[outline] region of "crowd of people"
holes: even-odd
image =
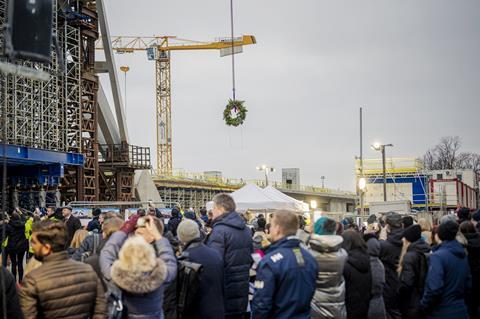
[[[166,219],[154,208],[140,209],[126,221],[114,213],[105,213],[98,209],[93,210],[93,218],[84,228],[68,206],[58,209],[48,208],[46,213],[23,214],[20,210],[2,218],[2,259],[0,315],[9,318],[156,318],[164,319],[197,318],[365,318],[371,319],[424,318],[480,318],[478,297],[480,292],[480,212],[461,208],[454,214],[444,216],[435,226],[429,220],[390,212],[381,217],[371,215],[365,224],[357,225],[351,217],[338,222],[324,215],[307,226],[303,217],[292,212],[278,211],[267,216],[260,214],[250,221],[242,214],[237,213],[234,199],[226,193],[214,196],[212,211],[201,210],[197,215],[192,209],[182,213],[177,207],[172,209],[170,218]],[[9,260],[11,272],[6,269]],[[24,270],[24,258],[28,261]]]

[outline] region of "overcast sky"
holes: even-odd
[[[320,175],[326,176],[326,187],[354,190],[354,157],[359,154],[358,108],[364,106],[364,139],[365,157],[379,157],[378,153],[369,150],[368,146],[376,140],[396,145],[388,151],[388,156],[418,157],[443,136],[456,135],[461,137],[464,151],[480,152],[480,1],[418,0],[399,1],[235,0],[235,35],[251,34],[256,36],[257,44],[245,47],[243,54],[236,56],[237,85],[237,99],[244,100],[249,113],[242,128],[229,128],[223,123],[222,114],[231,92],[231,60],[214,51],[187,51],[172,53],[172,106],[174,167],[196,172],[219,169],[224,176],[249,179],[262,177],[254,168],[261,163],[275,166],[274,180],[281,180],[281,167],[300,167],[302,184],[321,185]],[[109,0],[107,6],[111,35],[174,35],[182,38],[210,41],[229,34],[229,1],[197,0]],[[128,123],[131,144],[151,146],[155,161],[155,113],[154,62],[146,60],[146,54],[139,53],[132,55],[116,55],[117,66],[130,65],[128,76]]]

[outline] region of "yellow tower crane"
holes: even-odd
[[[232,38],[220,38],[213,42],[204,42],[181,39],[173,36],[143,37],[127,36],[111,36],[111,42],[113,51],[120,53],[133,53],[137,51],[146,51],[148,60],[154,60],[156,63],[156,121],[157,143],[157,174],[164,175],[172,175],[172,136],[171,113],[171,87],[170,64],[170,51],[191,50],[220,50],[220,56],[241,53],[243,45],[249,45],[257,43],[255,37],[250,35],[244,35],[244,36]],[[100,38],[96,44],[96,49],[103,50],[102,39]]]

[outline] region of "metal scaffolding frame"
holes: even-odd
[[[170,52],[164,51],[159,51],[160,55],[155,62],[156,62],[156,88],[157,128],[157,168],[162,175],[170,175],[172,172],[172,138],[171,115],[171,83]]]

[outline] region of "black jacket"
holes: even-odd
[[[381,248],[379,257],[383,264],[385,269],[385,285],[383,294],[385,305],[389,318],[393,319],[397,319],[401,318],[399,307],[399,293],[400,283],[398,278],[397,269],[400,255],[403,244],[402,239],[403,233],[403,229],[395,228],[388,235],[387,240],[381,240],[380,242]]]
[[[64,223],[66,224],[68,237],[67,238],[67,247],[71,245],[70,244],[73,238],[76,231],[82,227],[81,224],[80,220],[76,217],[72,215],[71,215],[67,221]]]
[[[472,288],[470,292],[467,296],[466,301],[470,317],[476,319],[480,318],[480,307],[479,303],[477,299],[480,294],[480,235],[477,231],[477,233],[470,233],[464,234],[468,242],[467,248],[469,265],[472,277]]]
[[[344,272],[344,276],[346,284],[346,293],[345,300],[347,312],[347,319],[363,319],[367,318],[368,314],[369,305],[371,297],[371,287],[372,283],[371,274],[370,258],[367,252],[364,252],[358,249],[354,249],[348,252],[348,259],[345,265]]]
[[[399,277],[400,281],[400,309],[402,314],[402,318],[407,319],[416,319],[422,317],[421,312],[420,300],[422,298],[426,276],[428,269],[428,255],[430,251],[430,246],[422,239],[420,239],[410,244],[404,257],[403,256],[402,271]]]
[[[92,231],[97,230],[98,233],[101,233],[101,225],[99,221],[99,217],[97,215],[96,217],[92,217],[94,218],[90,221],[89,222],[87,226],[87,231]]]
[[[188,244],[182,256],[190,261],[202,265],[202,269],[200,277],[200,284],[195,299],[195,303],[192,308],[196,309],[196,313],[188,318],[194,319],[207,318],[219,318],[224,319],[224,310],[223,271],[223,260],[217,251],[198,241]]]
[[[6,304],[7,308],[6,312],[7,316],[6,318],[10,318],[23,319],[24,317],[21,309],[19,304],[19,300],[16,289],[16,283],[14,278],[10,272],[5,269],[6,268],[1,266],[2,276],[5,281],[5,286]],[[3,294],[0,292],[0,317],[4,316],[3,315],[3,302],[2,298]]]
[[[173,216],[169,219],[168,224],[168,231],[170,231],[176,238],[177,234],[177,230],[178,226],[182,220],[182,217],[177,214]]]
[[[237,212],[229,212],[213,220],[213,228],[206,240],[206,245],[214,249],[219,253],[223,260],[224,274],[225,306],[225,311],[226,315],[237,315],[246,312],[248,302],[249,280],[249,272],[252,262],[251,254],[253,250],[252,234],[242,217]]]
[[[6,247],[6,251],[17,251],[19,252],[28,250],[28,242],[25,236],[25,222],[18,220],[11,220],[7,225],[7,232],[6,234],[8,238],[8,243]]]

